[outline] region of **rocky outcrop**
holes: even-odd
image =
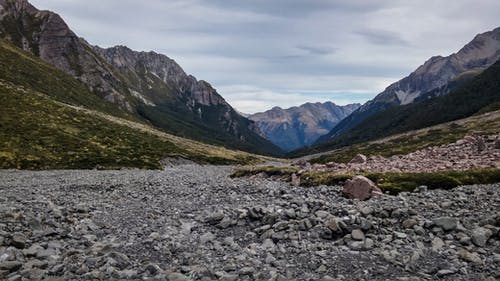
[[[359,104],[351,104],[344,106],[339,106],[331,102],[323,103],[307,103],[300,106],[284,109],[277,107],[262,113],[256,113],[248,117],[255,122],[265,136],[275,144],[287,151],[289,151],[313,144],[320,136],[329,132],[333,127],[359,107]]]
[[[0,0],[0,37],[4,38],[19,47],[39,57],[63,71],[73,76],[85,84],[93,91],[101,95],[107,100],[119,105],[123,110],[132,111],[133,102],[124,84],[113,72],[91,49],[87,42],[76,35],[58,14],[48,11],[39,11],[26,0]]]
[[[340,123],[326,135],[318,139],[318,143],[326,141],[331,138],[344,133],[359,124],[368,117],[376,113],[395,106],[408,104],[413,102],[421,97],[434,90],[431,96],[436,96],[448,93],[450,89],[447,84],[454,81],[472,77],[480,73],[500,59],[500,27],[490,31],[477,35],[473,40],[456,53],[446,57],[438,56],[432,57],[408,76],[399,81],[392,84],[372,100],[367,102]],[[452,83],[460,85],[462,83]]]

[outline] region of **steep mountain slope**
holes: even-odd
[[[139,123],[129,114],[119,111],[113,103],[107,102],[88,90],[83,84],[53,66],[38,58],[31,55],[0,39],[0,125],[0,168],[34,169],[103,168],[161,168],[160,161],[166,157],[180,157],[201,163],[228,164],[245,163],[259,161],[257,156],[242,152],[228,150],[220,147],[212,146],[173,136],[155,129],[144,123]]]
[[[255,122],[266,138],[284,150],[289,151],[310,145],[316,141],[318,137],[327,133],[337,124],[361,105],[357,104],[352,104],[344,106],[338,106],[331,102],[323,103],[307,103],[300,106],[283,109],[277,107],[262,113],[254,114],[248,117]]]
[[[254,152],[275,155],[281,155],[281,150],[260,136],[260,132],[253,122],[237,113],[206,81],[198,81],[195,77],[186,74],[176,62],[166,56],[152,52],[137,52],[123,46],[118,46],[106,49],[94,47],[94,51],[107,61],[116,71],[129,82],[131,93],[142,101],[136,108],[139,115],[156,126],[167,130],[178,135],[217,144],[228,145],[234,148]]]
[[[9,41],[18,47],[35,55],[75,78],[87,86],[90,91],[101,98],[114,104],[118,111],[127,112],[132,116],[148,121],[165,131],[210,143],[265,154],[281,154],[280,149],[260,136],[260,132],[253,122],[241,116],[206,82],[197,80],[192,76],[187,75],[174,61],[165,56],[153,53],[141,53],[132,51],[124,47],[111,48],[107,50],[92,46],[72,32],[59,15],[48,11],[39,11],[25,0],[0,0],[0,37]]]
[[[467,117],[476,114],[500,109],[500,60],[468,82],[464,82],[461,87],[456,88],[446,95],[431,98],[405,105],[390,108],[384,111],[375,114],[367,118],[349,131],[339,136],[332,138],[326,143],[322,143],[314,147],[294,152],[297,154],[306,154],[330,150],[337,148],[380,138],[395,134],[427,127]]]
[[[497,28],[492,31],[486,32],[478,35],[469,43],[456,53],[446,57],[436,56],[431,58],[410,75],[391,85],[373,99],[362,106],[352,114],[337,125],[332,131],[318,139],[318,144],[324,142],[333,137],[343,134],[360,123],[368,117],[376,113],[395,106],[409,104],[417,100],[423,95],[433,90],[444,86],[452,80],[462,78],[459,76],[472,76],[476,75],[496,62],[500,57],[500,28]],[[440,94],[446,94],[449,89],[443,88]]]

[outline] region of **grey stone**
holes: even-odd
[[[462,259],[469,262],[476,264],[481,264],[482,262],[482,261],[478,254],[474,253],[472,253],[464,249],[462,249],[458,251],[458,256]]]
[[[358,229],[354,229],[353,231],[352,229],[351,235],[354,240],[361,241],[365,239],[365,236],[362,230]]]
[[[0,262],[0,270],[5,270],[11,272],[17,271],[18,270],[22,267],[22,263],[18,261],[2,261],[4,262]]]
[[[181,273],[174,272],[170,273],[167,273],[167,277],[168,281],[191,281],[191,279],[183,274]]]
[[[11,243],[10,244],[15,247],[19,249],[24,249],[26,244],[26,238],[23,234],[17,233],[13,235],[11,239]]]
[[[457,228],[457,224],[458,222],[456,218],[446,217],[441,217],[433,220],[433,223],[441,228],[446,231],[450,231],[455,229]]]
[[[472,241],[475,245],[479,247],[483,247],[487,242],[488,240],[492,235],[493,234],[491,230],[483,227],[478,227],[472,231],[472,236],[471,234]]]

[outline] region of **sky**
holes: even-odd
[[[406,76],[433,55],[448,55],[457,51],[477,34],[500,27],[500,0],[239,0],[30,0],[37,8],[57,12],[64,18],[72,30],[92,44],[104,47],[124,45],[139,51],[155,51],[171,57],[188,73],[208,82],[234,107],[241,112],[254,113],[278,106],[285,108],[309,102],[331,101],[340,105],[356,102],[363,103],[372,98],[392,83]]]

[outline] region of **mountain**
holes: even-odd
[[[442,92],[435,92],[435,95],[447,94],[450,89],[446,87],[449,82],[455,80],[460,80],[465,77],[470,77],[476,75],[496,62],[500,57],[500,27],[491,31],[480,34],[456,53],[446,57],[438,56],[432,57],[408,76],[386,88],[383,92],[378,95],[372,100],[366,103],[342,121],[327,134],[318,139],[317,144],[328,141],[332,137],[338,136],[348,131],[370,116],[376,113],[395,106],[410,104],[417,100],[430,91],[442,88]]]
[[[296,155],[302,155],[326,151],[369,141],[401,133],[424,128],[468,117],[476,114],[499,110],[500,106],[500,60],[467,82],[461,82],[459,86],[454,85],[447,88],[455,87],[451,92],[445,95],[435,95],[432,91],[427,98],[410,104],[395,106],[374,114],[368,117],[350,130],[325,142],[300,151],[295,151]],[[449,136],[439,136],[444,139]],[[483,130],[477,127],[478,132]]]
[[[310,145],[316,141],[318,137],[327,133],[337,124],[361,105],[359,104],[351,104],[344,106],[339,106],[331,102],[323,103],[307,103],[300,106],[283,109],[277,107],[262,113],[256,113],[248,117],[255,122],[266,138],[284,150],[289,151]]]
[[[281,150],[261,136],[257,126],[251,121],[240,115],[205,81],[198,81],[195,77],[186,74],[176,62],[166,56],[152,52],[136,52],[122,46],[104,49],[91,45],[71,31],[60,16],[50,11],[40,11],[25,0],[0,0],[0,37],[20,48],[40,58],[80,81],[95,95],[100,97],[103,102],[111,103],[121,112],[150,123],[157,127],[174,134],[210,143],[262,154],[279,155]]]
[[[167,157],[188,159],[200,163],[223,164],[246,164],[258,161],[260,157],[242,152],[234,151],[181,138],[168,134],[137,121],[131,115],[121,111],[112,103],[104,102],[100,96],[90,91],[84,84],[46,62],[16,47],[0,38],[0,126],[0,169],[82,169],[105,168],[109,169],[120,168],[161,168],[161,161]]]

